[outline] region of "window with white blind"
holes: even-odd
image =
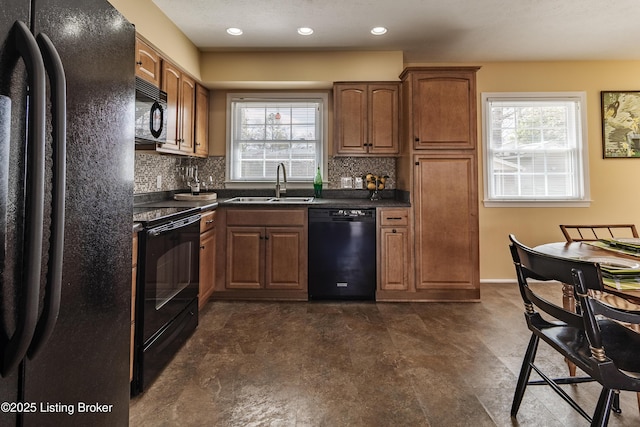
[[[275,183],[277,167],[281,162],[285,165],[288,182],[295,186],[295,182],[312,183],[319,165],[324,177],[326,170],[324,159],[325,149],[325,121],[327,101],[327,94],[228,94],[228,160],[227,183]]]
[[[483,116],[484,174],[485,206],[587,206],[589,201],[587,135],[586,130],[586,95],[582,92],[563,92],[559,93],[482,93]]]

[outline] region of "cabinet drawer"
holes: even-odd
[[[304,226],[306,221],[306,209],[260,209],[256,210],[252,209],[227,209],[227,226]]]
[[[408,209],[380,209],[379,226],[408,226]]]
[[[203,233],[215,227],[216,210],[212,210],[211,211],[207,211],[202,213],[200,227],[200,232]]]

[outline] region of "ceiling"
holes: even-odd
[[[640,1],[634,0],[352,0],[153,0],[156,5],[176,24],[197,47],[204,51],[331,50],[386,50],[403,51],[405,63],[436,62],[542,61],[573,60],[640,60]],[[389,32],[382,36],[371,36],[370,29],[375,26],[386,26]],[[302,26],[314,28],[314,35],[304,37],[297,34],[296,29]],[[229,27],[238,27],[244,30],[243,36],[230,36],[224,31]]]

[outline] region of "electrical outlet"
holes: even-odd
[[[160,175],[158,175],[157,178],[156,186],[157,190],[161,190],[162,188],[162,176]]]

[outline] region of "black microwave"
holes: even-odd
[[[135,115],[135,138],[136,148],[142,148],[141,145],[157,145],[166,142],[167,113],[167,93],[150,83],[136,76]]]

